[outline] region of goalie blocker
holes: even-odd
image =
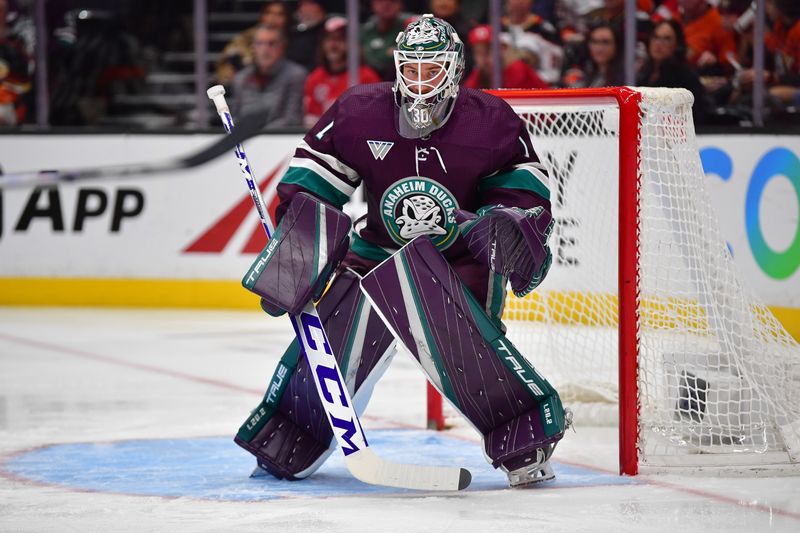
[[[428,237],[417,238],[363,277],[361,287],[387,325],[417,360],[431,381],[442,394],[482,435],[485,454],[493,466],[507,471],[512,486],[546,480],[554,477],[548,461],[556,444],[563,436],[569,417],[564,410],[557,392],[516,349],[485,312]]]
[[[262,297],[261,307],[272,316],[279,316],[287,312],[297,315],[309,300],[318,300],[334,270],[347,252],[349,242],[350,218],[342,212],[306,193],[298,193],[293,199],[270,241],[248,271],[242,281],[244,287]]]

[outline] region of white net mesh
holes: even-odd
[[[640,154],[640,294],[638,304],[640,465],[728,465],[800,462],[800,348],[765,307],[757,302],[743,285],[719,229],[706,189],[691,118],[691,94],[682,90],[646,89],[642,91]],[[511,339],[560,393],[565,404],[576,409],[576,424],[615,423],[618,397],[618,186],[619,107],[613,99],[562,100],[552,97],[514,107],[526,122],[539,157],[548,168],[556,227],[551,242],[554,253],[553,267],[544,283],[525,299],[508,298],[505,319]]]

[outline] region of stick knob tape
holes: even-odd
[[[212,100],[215,106],[218,113],[220,114],[225,112],[229,112],[229,108],[226,102],[225,96],[225,88],[221,85],[215,85],[208,89],[207,92],[208,97]]]

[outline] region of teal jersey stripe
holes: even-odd
[[[348,196],[337,189],[324,178],[310,169],[297,167],[290,167],[281,180],[281,183],[297,185],[306,189],[320,196],[339,209],[349,200]]]
[[[479,191],[484,192],[488,189],[495,188],[504,188],[526,190],[533,192],[548,200],[550,199],[550,189],[543,184],[527,170],[521,169],[515,169],[510,172],[501,173],[482,180],[479,186]]]

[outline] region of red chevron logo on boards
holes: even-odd
[[[246,194],[236,204],[220,217],[196,239],[181,252],[183,253],[222,253],[250,214],[254,212],[255,208],[250,194]],[[282,162],[267,175],[258,185],[260,191],[270,216],[274,220],[277,206],[279,202],[276,189],[279,178],[285,162]],[[254,224],[250,235],[240,253],[245,254],[258,254],[268,243],[259,219]]]

